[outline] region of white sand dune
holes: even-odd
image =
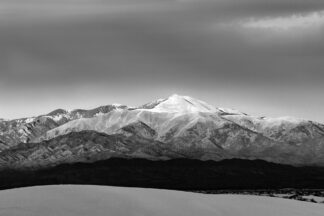
[[[108,216],[195,216],[324,216],[324,205],[284,199],[244,195],[207,195],[194,193],[174,191],[149,189],[112,187],[102,186],[74,186],[67,185],[63,186],[47,186],[33,187],[0,191],[0,216]]]

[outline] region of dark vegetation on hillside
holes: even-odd
[[[129,159],[113,158],[107,160],[91,163],[80,163],[59,165],[55,167],[38,170],[4,170],[0,171],[0,189],[40,185],[63,184],[86,184],[118,186],[139,187],[159,188],[185,190],[210,190],[231,189],[235,190],[246,189],[267,189],[290,188],[324,188],[324,168],[320,167],[296,167],[271,163],[260,160],[244,160],[234,159],[217,162],[213,161],[204,161],[185,159],[177,159],[166,161],[153,161],[142,159]]]

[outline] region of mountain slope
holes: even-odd
[[[101,160],[113,157],[143,157],[155,159],[164,158],[165,156],[159,154],[159,148],[160,144],[147,139],[142,138],[139,143],[132,137],[126,137],[118,135],[108,135],[92,131],[83,131],[81,132],[74,132],[46,141],[39,143],[22,143],[9,149],[0,152],[0,169],[4,169],[11,168],[15,169],[30,168],[41,168],[58,165],[63,163],[90,162]],[[145,154],[146,150],[149,154]]]
[[[101,133],[127,135],[132,129],[134,135],[146,127],[155,132],[154,136],[150,136],[149,139],[163,143],[180,152],[185,152],[185,156],[189,154],[191,158],[219,160],[227,158],[235,157],[247,159],[262,159],[273,162],[298,165],[313,164],[324,165],[324,126],[314,122],[290,118],[279,118],[275,119],[267,118],[260,118],[247,115],[238,111],[227,109],[217,108],[195,99],[185,96],[172,95],[170,98],[156,101],[138,108],[118,110],[114,110],[106,114],[88,119],[81,119],[69,122],[61,126],[46,132],[44,136],[40,137],[40,140],[47,140],[72,132],[79,132],[85,130],[93,130]],[[122,129],[132,125],[127,132]],[[144,137],[148,138],[145,134]]]
[[[49,113],[45,115],[41,115],[36,117],[26,118],[11,120],[0,120],[0,151],[14,146],[20,143],[26,143],[33,142],[50,130],[66,123],[70,121],[82,118],[91,118],[111,111],[117,109],[125,109],[127,106],[115,105],[109,105],[100,107],[90,110],[83,110],[79,109],[70,111],[70,112],[62,109],[58,109]]]
[[[187,141],[183,136],[172,140],[172,142],[162,142],[155,139],[156,133],[153,129],[142,123],[137,123],[122,128],[123,133],[110,135],[93,131],[87,131],[73,132],[48,140],[43,141],[39,143],[23,143],[9,149],[0,152],[0,169],[12,168],[16,169],[31,168],[37,169],[65,163],[86,162],[93,162],[113,157],[130,158],[146,158],[152,160],[164,160],[182,158],[186,158],[204,160],[213,160],[217,161],[225,159],[237,158],[246,159],[261,159],[283,164],[304,165],[321,165],[322,159],[322,155],[317,156],[316,148],[308,150],[305,146],[309,145],[288,148],[285,146],[278,146],[272,141],[257,133],[243,129],[236,125],[226,125],[218,130],[212,131],[211,136],[213,139],[206,141],[200,141],[198,136],[188,134]]]
[[[89,148],[95,149],[93,155],[97,154],[104,158],[108,158],[115,155],[123,157],[146,157],[152,159],[167,159],[184,157],[203,160],[219,160],[232,158],[253,159],[260,159],[277,163],[297,165],[324,165],[324,125],[310,121],[288,118],[262,118],[251,116],[236,110],[215,107],[204,102],[187,96],[173,95],[166,99],[162,99],[134,108],[114,105],[101,107],[93,110],[76,110],[69,112],[60,109],[36,118],[0,122],[0,141],[2,164],[18,163],[25,164],[20,159],[26,160],[29,167],[40,162],[44,159],[51,158],[49,164],[61,163],[65,160],[72,162],[84,159],[83,145],[87,144]],[[66,158],[61,156],[61,150],[55,151],[43,146],[64,146],[69,143]],[[112,142],[116,137],[123,141],[117,142]],[[111,148],[106,149],[106,142],[111,144]],[[96,136],[106,137],[102,140],[96,138]],[[18,144],[21,142],[28,143],[28,145]]]

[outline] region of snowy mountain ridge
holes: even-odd
[[[69,156],[62,156],[61,147],[54,152],[52,148],[40,150],[39,158],[50,157],[56,164],[58,160],[67,160],[74,157],[78,160],[89,153],[96,158],[95,154],[104,152],[109,155],[101,156],[107,158],[113,155],[123,155],[133,157],[142,157],[159,159],[163,158],[168,159],[181,157],[205,160],[218,160],[234,158],[249,159],[260,159],[277,163],[297,165],[324,165],[324,125],[314,122],[290,117],[272,118],[250,116],[237,110],[213,107],[205,102],[186,96],[173,95],[166,99],[161,99],[133,108],[121,105],[112,105],[104,106],[91,110],[76,110],[72,111],[56,110],[48,114],[33,118],[28,118],[17,120],[0,122],[0,150],[9,150],[15,146],[19,147],[21,143],[44,143],[37,147],[42,148],[48,145],[64,145],[64,154]],[[14,151],[14,158],[21,158],[28,161],[34,160],[36,156],[32,150],[20,149]],[[111,137],[97,140],[98,134],[105,134]],[[4,154],[3,163],[13,161]],[[109,139],[110,144],[108,150],[104,140]],[[69,140],[70,145],[63,144]],[[83,132],[94,132],[89,134]],[[28,144],[23,146],[28,148]]]
[[[90,118],[101,115],[115,109],[123,109],[128,107],[121,105],[109,105],[105,106],[102,106],[91,110],[77,109],[69,111],[68,110],[60,109],[55,110],[47,114],[33,117],[17,119],[9,120],[0,119],[0,151],[17,145],[20,143],[26,143],[31,142],[43,135],[48,131],[59,126],[71,121],[78,119],[85,118]]]
[[[148,125],[152,128],[162,137],[173,128],[181,126],[183,130],[178,131],[174,136],[179,136],[184,131],[190,128],[200,122],[208,122],[216,127],[219,127],[226,123],[234,122],[239,125],[260,133],[264,130],[280,127],[283,129],[290,129],[301,123],[306,123],[307,121],[291,117],[273,118],[269,118],[249,116],[246,114],[233,109],[217,108],[202,101],[186,96],[180,96],[175,94],[166,99],[161,99],[138,108],[130,109],[117,109],[99,116],[95,116],[92,118],[79,118],[52,130],[48,131],[45,135],[46,139],[54,138],[58,135],[66,134],[72,131],[93,130],[110,134],[116,133],[122,128],[130,124],[138,122],[142,122]],[[248,123],[253,125],[253,127],[248,125]]]

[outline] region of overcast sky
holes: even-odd
[[[56,108],[91,108],[101,105],[116,103],[131,105],[139,105],[160,98],[164,98],[174,93],[192,96],[219,107],[234,108],[253,115],[268,116],[292,116],[324,122],[324,1],[319,0],[136,0],[0,0],[0,118],[16,118],[47,113]]]

